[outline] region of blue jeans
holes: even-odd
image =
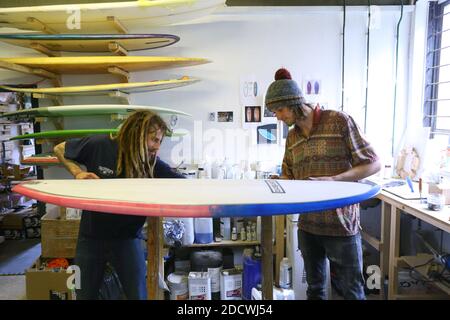
[[[143,300],[147,299],[146,279],[146,267],[141,240],[136,238],[134,239],[95,239],[79,236],[76,249],[75,264],[80,267],[81,277],[81,289],[76,290],[77,299],[84,300],[94,300],[98,299],[100,288],[103,280],[106,263],[109,262],[114,268],[119,278],[127,299],[138,300]]]
[[[328,258],[335,268],[336,274],[345,299],[361,300],[365,299],[364,287],[365,283],[363,275],[363,264],[361,238],[359,234],[352,236],[339,237],[315,235],[298,229],[298,238],[299,248],[303,256],[307,282],[308,286],[307,293],[308,300],[321,299],[326,299],[327,282],[326,275],[326,258]]]

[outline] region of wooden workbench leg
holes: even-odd
[[[398,287],[398,273],[397,260],[399,256],[400,246],[400,210],[392,204],[391,206],[391,216],[390,235],[389,258],[389,270],[388,293],[388,299],[391,300],[396,298]]]
[[[281,261],[285,255],[285,223],[286,215],[280,215],[275,217],[275,283],[279,283],[280,271],[278,266],[279,266]]]
[[[159,273],[162,272],[163,274],[163,267],[161,266],[163,263],[162,256],[163,252],[162,225],[162,218],[156,217],[150,217],[147,219],[148,229],[147,254],[147,295],[149,300],[162,300],[164,296],[163,290],[160,289],[159,284]]]
[[[389,270],[389,256],[390,236],[391,208],[389,204],[383,201],[382,200],[381,211],[381,228],[380,261],[380,268],[381,274],[380,285],[381,285],[380,289],[380,293],[381,299],[386,299],[388,293],[385,290],[384,282],[388,274]]]
[[[273,227],[272,216],[265,216],[261,218],[261,242],[262,264],[262,294],[263,300],[273,300],[273,247],[272,234]]]

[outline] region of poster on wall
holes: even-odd
[[[260,97],[260,95],[258,83],[256,79],[256,76],[252,75],[247,75],[249,76],[241,76],[240,79],[240,103],[242,106],[253,105],[257,105],[258,103],[258,97]]]
[[[277,142],[277,134],[278,136],[277,129],[277,124],[275,123],[271,123],[273,124],[269,124],[258,126],[257,129],[257,144],[276,144]]]
[[[242,117],[243,121],[243,128],[246,129],[250,129],[262,123],[262,106],[256,105],[248,105],[243,107],[243,113]]]

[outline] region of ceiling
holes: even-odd
[[[227,0],[226,2],[228,6],[341,6],[344,4],[344,0]],[[0,7],[34,6],[37,5],[64,4],[68,4],[69,1],[65,0],[13,0],[15,1],[7,0],[0,0]],[[346,0],[345,3],[350,6],[361,5],[365,6],[369,4],[374,5],[400,5],[403,0]],[[72,0],[71,3],[85,3],[116,2],[125,1],[123,0]],[[403,3],[408,4],[415,3],[415,0],[404,0]]]

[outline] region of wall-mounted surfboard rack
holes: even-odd
[[[116,98],[120,100],[122,104],[130,104],[130,102],[129,98],[130,94],[128,93],[122,92],[118,90],[111,92],[108,93],[108,96],[112,98]]]
[[[2,68],[10,70],[28,74],[40,76],[51,80],[55,87],[61,87],[62,85],[61,79],[60,75],[51,72],[41,68],[33,68],[8,62],[6,61],[0,61],[0,68]]]
[[[58,34],[60,33],[50,27],[45,23],[34,17],[27,17],[27,22],[30,26],[31,31],[32,30],[38,30],[44,33],[49,34]],[[105,19],[111,23],[112,27],[118,32],[123,34],[127,34],[128,32],[127,28],[126,28],[120,20],[114,16],[109,16]]]
[[[47,99],[52,100],[55,105],[63,105],[63,100],[61,97],[53,95],[38,93],[32,93],[32,97],[38,99]]]
[[[41,44],[37,43],[31,43],[29,47],[37,51],[50,57],[57,57],[61,56],[61,53],[57,51],[53,51]]]
[[[27,23],[33,27],[29,28],[32,30],[38,30],[44,33],[51,34],[56,34],[60,33],[54,30],[46,24],[38,19],[33,17],[28,17],[27,19]]]
[[[130,78],[130,76],[129,72],[119,67],[115,66],[110,66],[112,67],[108,67],[107,71],[112,74],[115,75],[119,76],[120,80],[125,83],[129,82]]]
[[[128,32],[127,28],[120,22],[120,20],[113,16],[108,16],[107,19],[112,25],[119,33],[127,34]]]

